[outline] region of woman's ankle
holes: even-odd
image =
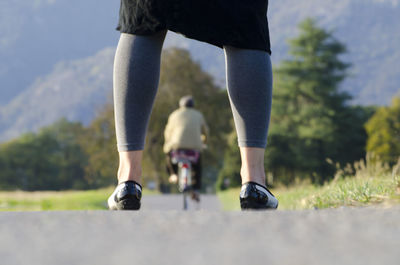
[[[244,168],[242,166],[241,173],[242,184],[249,182],[254,182],[259,184],[265,186],[265,176],[264,167],[260,168],[254,168],[252,169]]]
[[[120,173],[122,174],[118,174],[118,184],[128,181],[134,181],[139,184],[141,184],[141,174],[136,174],[130,173],[132,174],[126,173]]]
[[[264,158],[264,154],[265,150],[262,148],[240,147],[241,159],[242,163],[241,168],[241,172],[240,172],[242,180],[242,184],[249,182],[255,182],[261,185],[265,186],[265,179]]]
[[[142,167],[141,168],[142,156],[142,151],[140,150],[138,151],[134,151],[120,152],[119,155],[120,160],[119,167],[117,175],[118,179],[118,183],[121,183],[127,181],[132,180],[138,183],[141,183]]]

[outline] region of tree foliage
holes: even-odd
[[[373,153],[383,161],[393,165],[396,163],[400,156],[400,98],[397,97],[392,100],[391,106],[379,108],[376,112],[366,124],[365,127],[368,134],[367,151]]]
[[[241,184],[241,178],[240,174],[241,164],[241,160],[236,131],[233,129],[227,139],[228,146],[225,150],[223,167],[219,172],[216,184],[216,188],[219,190],[223,190],[232,187],[239,187]],[[233,118],[231,121],[233,125]]]
[[[365,118],[362,109],[351,108],[345,103],[351,97],[339,89],[339,85],[346,77],[346,71],[350,65],[341,60],[341,55],[346,52],[345,46],[334,38],[333,34],[317,26],[316,20],[307,19],[299,25],[300,35],[296,38],[289,41],[291,59],[282,62],[274,73],[275,79],[271,122],[266,159],[266,166],[278,179],[285,183],[290,183],[296,178],[310,178],[315,182],[322,182],[332,175],[334,169],[326,162],[327,158],[344,163],[362,157],[363,152],[360,148],[365,138],[362,131],[362,125]],[[356,150],[352,150],[355,146],[354,141],[361,144]],[[345,151],[351,149],[350,153]]]
[[[84,171],[87,161],[87,156],[77,140],[76,136],[82,134],[84,129],[80,123],[73,123],[62,119],[52,125],[44,128],[37,134],[30,133],[26,134],[15,140],[5,143],[0,146],[0,163],[1,167],[0,176],[0,189],[43,190],[80,189],[88,188],[88,184],[84,177]]]
[[[116,138],[114,120],[114,112],[112,103],[108,103],[100,110],[96,117],[85,130],[83,134],[79,136],[79,141],[88,156],[88,162],[85,168],[85,178],[92,188],[102,187],[114,184],[117,182],[118,155],[116,144]]]

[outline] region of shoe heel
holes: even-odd
[[[135,198],[127,198],[122,200],[117,203],[118,210],[139,210],[141,205],[140,206],[140,201],[139,201]]]
[[[252,208],[247,201],[241,201],[240,204],[242,210],[251,210]]]

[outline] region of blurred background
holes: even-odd
[[[358,166],[354,163],[363,159],[370,153],[369,161],[378,161],[391,172],[400,154],[400,0],[280,0],[270,1],[268,13],[275,78],[272,118],[265,163],[268,171],[268,184],[289,186],[304,181],[317,185],[321,185],[339,176],[354,176]],[[112,78],[113,58],[119,35],[115,29],[118,18],[119,1],[71,0],[1,0],[0,7],[0,190],[81,190],[108,187],[116,183],[117,156],[112,107]],[[145,152],[143,182],[146,187],[163,192],[175,192],[176,188],[168,184],[162,150],[163,132],[168,116],[178,105],[179,97],[188,94],[193,94],[210,127],[211,141],[204,157],[204,191],[211,193],[240,185],[238,148],[225,87],[224,53],[221,49],[169,32],[164,46],[160,86],[148,133]]]

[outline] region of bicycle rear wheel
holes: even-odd
[[[187,194],[185,191],[183,194],[183,210],[187,210],[188,208]]]

